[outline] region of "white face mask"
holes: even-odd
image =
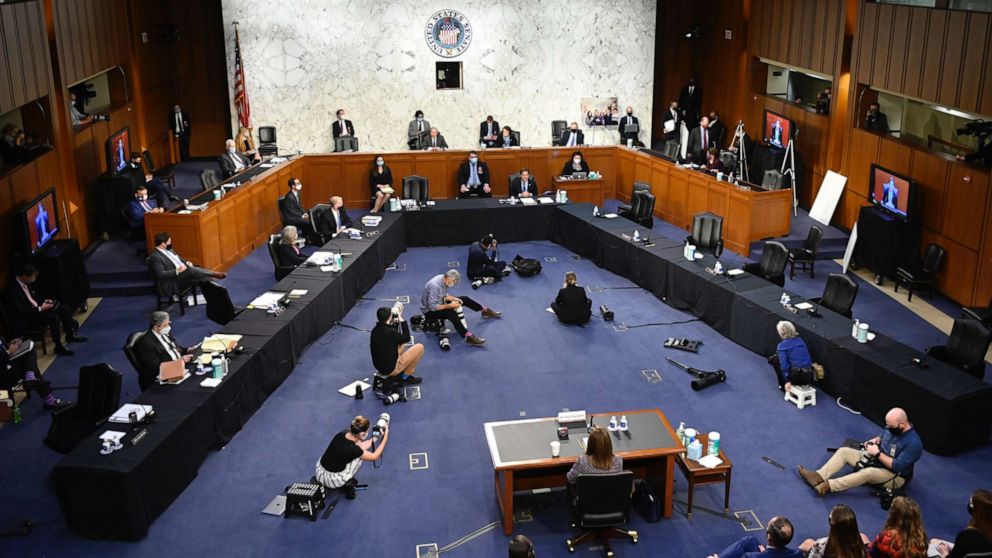
[[[294,184],[293,188],[296,192],[300,192],[302,189],[302,185],[300,184]]]
[[[469,160],[472,163],[476,163],[478,160],[478,158],[474,157],[470,157]]]
[[[422,116],[419,116],[415,118],[417,122],[421,122],[423,121],[423,117]]]
[[[384,166],[384,161],[376,161],[376,165],[382,167],[380,166]]]
[[[234,147],[230,147],[227,149],[228,153],[233,154],[237,151],[236,150]]]
[[[576,158],[578,157],[572,159],[575,164],[580,164],[581,162],[581,158]]]
[[[171,331],[171,324],[170,324],[161,328],[160,333],[163,335],[169,335]]]

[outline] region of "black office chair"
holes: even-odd
[[[232,302],[228,290],[223,286],[213,281],[208,281],[200,284],[200,289],[206,301],[206,315],[208,319],[220,325],[225,325],[235,318],[243,309],[236,308]]]
[[[641,192],[642,201],[638,211],[635,214],[634,220],[640,225],[653,230],[654,221],[653,214],[656,202],[656,198],[651,192]]]
[[[149,173],[154,175],[157,178],[164,180],[169,184],[170,190],[174,190],[176,185],[175,178],[176,171],[175,166],[171,164],[161,168],[156,167],[152,155],[147,149],[142,152],[144,165]]]
[[[424,177],[416,175],[407,176],[402,179],[403,199],[412,199],[422,203],[429,200],[429,180]]]
[[[972,319],[955,319],[946,345],[932,346],[925,351],[927,355],[952,365],[982,380],[985,374],[985,355],[992,340],[992,333],[979,322]]]
[[[619,207],[617,212],[619,216],[631,220],[635,220],[636,215],[640,214],[640,208],[644,200],[643,195],[645,191],[634,191],[631,195],[631,204]]]
[[[818,248],[822,238],[823,229],[816,225],[812,225],[802,247],[790,249],[788,258],[790,266],[790,279],[794,279],[795,267],[798,262],[804,271],[808,264],[811,275],[811,278],[815,278],[815,261]]]
[[[258,152],[262,157],[269,155],[276,156],[278,153],[276,127],[272,126],[262,126],[258,128],[259,141]]]
[[[508,193],[512,190],[512,186],[515,179],[520,178],[521,174],[520,172],[516,172],[516,173],[509,174],[507,178],[508,184]]]
[[[717,258],[721,257],[724,247],[722,236],[722,229],[723,217],[710,212],[704,212],[694,215],[693,220],[692,234],[686,237],[686,242],[695,246],[697,251],[702,251],[711,253]]]
[[[723,168],[724,172],[728,173],[732,173],[736,172],[738,165],[738,155],[732,151],[722,150],[719,154],[718,158]]]
[[[637,181],[633,183],[631,194],[631,200],[633,203],[633,197],[634,193],[642,191],[649,192],[651,191],[651,187],[648,183]],[[632,210],[632,205],[622,204],[618,206],[618,211],[626,211],[628,212]]]
[[[852,318],[852,308],[859,290],[859,286],[855,281],[845,274],[841,273],[831,273],[828,277],[822,297],[811,299],[811,302],[817,303],[820,306],[828,309],[848,318]]]
[[[764,278],[769,281],[784,288],[785,280],[784,270],[788,261],[788,250],[781,242],[775,241],[769,241],[764,244],[762,255],[758,263],[747,263],[743,269],[747,272]]]
[[[568,126],[567,121],[563,120],[553,120],[551,124],[552,128],[552,146],[559,146],[562,133],[563,133]]]
[[[575,499],[573,504],[572,527],[579,527],[585,530],[579,537],[565,541],[569,552],[574,552],[577,545],[598,540],[609,557],[614,555],[608,539],[616,537],[629,537],[635,545],[638,541],[638,533],[620,528],[629,523],[633,480],[633,473],[628,470],[617,473],[579,475],[575,484]]]
[[[149,270],[149,274],[155,284],[156,300],[156,309],[159,310],[171,308],[172,304],[176,302],[175,298],[178,298],[178,302],[180,306],[180,314],[185,316],[185,310],[188,305],[196,306],[197,289],[195,284],[191,284],[184,289],[176,293],[166,293],[163,286],[158,280],[150,266],[150,258],[146,260],[146,265]],[[188,299],[192,294],[192,304],[189,304]]]
[[[896,281],[894,287],[896,293],[902,283],[908,287],[908,301],[912,300],[913,292],[923,288],[927,288],[928,298],[932,299],[933,291],[933,286],[936,282],[943,262],[946,256],[946,252],[944,248],[936,244],[929,244],[926,249],[923,259],[908,266],[898,266],[896,272]]]
[[[962,310],[962,316],[971,318],[977,320],[987,327],[992,325],[992,299],[990,299],[989,304],[985,307],[964,307]]]
[[[335,152],[354,151],[358,151],[359,147],[358,139],[354,137],[337,137],[339,138],[334,138]]]
[[[330,210],[332,206],[329,204],[317,204],[308,209],[309,220],[314,230],[313,244],[317,246],[321,246],[331,239],[324,236],[326,235],[320,233],[318,229],[318,225],[324,213]]]
[[[203,191],[208,191],[214,189],[218,183],[217,173],[212,169],[205,169],[200,171],[199,178]]]
[[[521,146],[521,134],[519,131],[511,130],[510,134],[513,139],[516,146]]]
[[[76,402],[68,407],[57,410],[52,415],[52,423],[44,440],[47,446],[60,453],[69,453],[82,440],[95,432],[100,424],[118,409],[121,389],[121,374],[105,362],[80,368],[78,393]]]
[[[283,265],[280,261],[277,248],[282,236],[281,234],[272,234],[267,245],[269,254],[274,266],[274,275],[276,280],[278,281],[285,277],[296,268],[292,266]]]
[[[146,333],[146,329],[130,333],[123,348],[126,357],[138,376],[140,391],[145,391],[149,387],[154,384],[154,380],[158,374],[158,370],[150,371],[144,371],[135,351],[135,347],[140,341]]]

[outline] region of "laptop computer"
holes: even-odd
[[[583,180],[588,178],[588,173],[586,172],[575,172],[571,174],[572,179],[579,180]]]

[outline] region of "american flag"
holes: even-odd
[[[458,38],[460,31],[458,26],[454,24],[450,18],[446,18],[441,25],[438,36],[442,45],[445,46],[453,46],[457,44]]]
[[[234,101],[238,114],[241,127],[246,128],[250,128],[250,105],[247,93],[244,71],[241,54],[239,33],[236,27],[235,62],[235,72]]]

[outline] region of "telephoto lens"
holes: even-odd
[[[450,341],[447,335],[442,334],[439,338],[439,345],[442,351],[450,351],[451,347]]]
[[[700,391],[713,385],[726,381],[726,375],[721,369],[720,371],[706,374],[705,376],[692,381],[691,384],[692,389],[696,391]]]

